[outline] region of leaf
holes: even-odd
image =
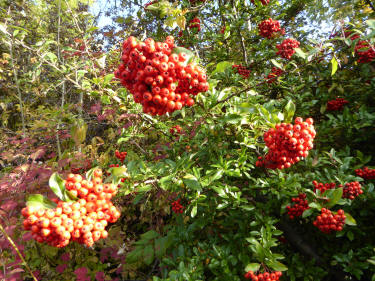
[[[277,261],[266,261],[266,264],[270,267],[275,271],[286,271],[288,268],[283,264]]]
[[[331,207],[335,205],[342,197],[343,192],[343,188],[339,188],[335,189],[327,190],[323,195],[323,196],[327,196],[330,199],[327,205],[329,207]]]
[[[49,186],[50,188],[59,199],[65,201],[65,193],[64,195],[65,188],[63,179],[59,176],[59,174],[55,172],[56,173],[53,173],[49,179]]]
[[[141,234],[140,239],[145,240],[150,240],[156,238],[160,236],[159,233],[155,232],[157,231],[151,230],[143,234]]]
[[[313,202],[309,204],[309,207],[312,208],[320,210],[322,208],[320,204],[315,202]]]
[[[375,20],[371,19],[372,20],[367,20],[365,21],[366,23],[371,29],[375,29]]]
[[[57,204],[40,194],[33,194],[28,197],[26,203],[27,206],[31,206],[39,208],[48,209],[52,209],[56,208]]]
[[[193,207],[191,211],[191,216],[192,218],[196,216],[197,212],[197,205],[193,206]]]
[[[274,64],[277,68],[282,69],[283,69],[282,65],[278,63],[275,59],[271,59],[272,64]]]
[[[184,30],[186,25],[186,20],[185,16],[181,15],[179,16],[177,16],[176,21],[177,25],[181,28],[180,29]]]
[[[106,85],[111,81],[112,81],[112,80],[114,76],[114,75],[113,73],[109,73],[111,74],[107,74],[104,78],[104,80],[103,84]]]
[[[286,123],[290,123],[292,121],[296,108],[296,107],[292,100],[289,100],[285,107],[283,111],[285,120]]]
[[[217,73],[223,72],[227,69],[232,66],[232,63],[227,61],[221,61],[223,62],[219,62],[216,66],[215,70],[210,74],[213,75]]]
[[[127,172],[127,168],[124,166],[120,166],[122,167],[115,167],[108,169],[108,172],[112,174],[111,175],[116,177],[118,178],[129,177],[128,173]]]
[[[136,249],[129,253],[126,257],[126,262],[130,263],[134,263],[139,261],[142,255],[142,248],[138,248],[138,246]]]
[[[191,189],[201,191],[201,186],[196,177],[190,174],[186,174],[188,175],[184,176],[183,181],[186,186]]]
[[[100,168],[97,166],[95,167],[94,167],[87,171],[85,175],[87,180],[90,181],[92,179],[94,171]]]
[[[333,76],[336,72],[338,67],[338,63],[335,57],[333,57],[331,61],[332,67],[331,76]]]
[[[309,216],[313,213],[313,209],[312,208],[308,208],[310,209],[307,209],[303,212],[302,217],[303,218],[305,218]]]
[[[347,225],[356,226],[357,224],[356,225],[356,220],[348,213],[345,212],[346,219],[345,222]]]
[[[304,59],[306,58],[306,53],[304,52],[299,48],[295,48],[294,50],[295,50],[297,55]]]
[[[246,273],[247,272],[249,271],[253,271],[255,272],[259,270],[260,266],[260,264],[258,263],[249,263],[251,264],[247,264],[245,268]]]

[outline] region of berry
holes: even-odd
[[[284,71],[283,70],[276,67],[272,67],[271,73],[268,74],[267,79],[267,83],[269,83],[269,84],[273,83],[277,81],[277,77],[278,77],[284,73]]]
[[[172,204],[172,211],[177,214],[179,213],[183,213],[183,207],[180,203],[180,199],[177,200],[173,202],[172,202],[171,206]]]
[[[262,21],[258,26],[260,35],[263,37],[270,39],[273,37],[274,37],[280,32],[281,34],[285,34],[285,30],[280,28],[280,22],[276,20],[269,18],[269,19]]]
[[[299,196],[291,199],[292,203],[294,203],[294,205],[292,206],[287,206],[286,209],[288,210],[288,214],[291,220],[302,215],[305,210],[309,209],[308,202],[306,199],[306,194],[302,193],[304,194],[299,194]]]
[[[189,29],[192,29],[194,33],[198,33],[201,29],[200,25],[200,21],[199,18],[196,17],[191,20],[190,19],[189,25]]]
[[[232,69],[236,69],[238,74],[239,74],[245,79],[247,79],[249,76],[251,72],[247,67],[240,65],[242,64],[238,65],[234,64],[236,65],[232,65]]]
[[[320,231],[327,234],[331,233],[333,231],[342,231],[343,227],[345,223],[346,216],[343,210],[338,210],[337,214],[333,215],[331,211],[329,209],[323,208],[321,210],[321,215],[318,216],[314,222],[313,221],[314,226],[318,227]]]
[[[361,188],[361,184],[358,182],[349,182],[351,183],[346,183],[343,189],[343,198],[347,198],[351,200],[353,200],[358,196],[363,193],[363,190]]]
[[[336,184],[334,183],[318,183],[318,182],[314,180],[312,183],[313,183],[314,187],[314,192],[317,192],[315,191],[320,190],[320,194],[323,194],[326,190],[330,189],[334,189],[336,186]]]
[[[375,169],[370,169],[367,167],[362,168],[364,169],[359,169],[355,170],[356,174],[364,179],[371,180],[371,179],[375,179]]]
[[[287,39],[286,39],[280,44],[276,45],[276,46],[278,50],[277,55],[279,55],[283,58],[290,60],[292,56],[296,51],[294,49],[299,47],[300,46],[300,42],[294,39],[290,38]]]
[[[182,132],[182,128],[178,125],[176,125],[171,128],[170,129],[170,133],[173,135],[181,134]]]
[[[127,152],[119,152],[117,149],[115,152],[115,157],[117,158],[123,163],[127,155]]]
[[[374,60],[375,58],[375,49],[373,45],[370,45],[367,41],[363,41],[361,40],[357,42],[355,48],[355,54],[359,57],[357,61],[359,63],[368,63]]]
[[[267,6],[269,4],[270,0],[260,0],[260,1],[263,6]],[[252,4],[255,4],[254,0],[251,0]]]
[[[349,103],[348,101],[343,98],[336,98],[335,100],[331,100],[327,102],[327,110],[330,111],[335,111],[342,110],[342,109],[344,105]]]
[[[263,273],[263,274],[261,273],[257,275],[252,271],[248,271],[244,276],[246,279],[250,279],[253,281],[278,281],[282,275],[282,272],[278,271],[269,273],[267,272]]]
[[[316,134],[313,124],[313,120],[309,117],[304,123],[302,118],[298,117],[295,120],[295,125],[283,123],[279,124],[276,124],[275,129],[273,127],[264,133],[264,140],[269,150],[265,157],[258,157],[256,164],[257,167],[264,166],[270,169],[281,169],[288,168],[293,164],[300,161],[302,157],[308,157],[308,151],[313,148],[313,140]]]

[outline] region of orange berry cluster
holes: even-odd
[[[194,102],[190,95],[194,96],[201,92],[207,91],[209,87],[205,71],[194,63],[187,64],[187,57],[186,53],[172,53],[175,47],[173,36],[167,36],[165,42],[156,42],[151,38],[147,38],[144,42],[138,41],[135,37],[131,36],[124,42],[123,46],[122,63],[115,72],[115,76],[121,80],[121,84],[125,86],[133,96],[135,102],[142,104],[144,112],[153,115],[162,115],[168,112],[179,110],[184,106],[192,106]]]
[[[180,203],[180,199],[177,200],[173,202],[172,202],[171,206],[172,204],[172,211],[177,214],[179,213],[183,213],[183,207]]]
[[[232,69],[236,69],[239,75],[240,74],[244,79],[248,78],[251,72],[248,68],[240,64],[238,65],[234,64],[233,66],[232,64]]]
[[[292,206],[287,206],[286,209],[288,210],[288,214],[291,220],[297,217],[302,216],[303,212],[307,209],[309,209],[308,202],[306,199],[306,194],[302,193],[303,194],[299,194],[299,196],[291,199],[292,203],[294,203],[294,205]]]
[[[332,232],[333,231],[342,231],[343,227],[345,223],[346,216],[343,210],[338,210],[337,214],[333,215],[331,211],[329,209],[323,208],[321,210],[321,215],[318,216],[314,222],[313,221],[314,226],[318,227],[322,232],[328,234]]]
[[[355,47],[355,54],[359,57],[357,61],[359,63],[368,63],[374,60],[375,58],[375,48],[372,44],[371,46],[367,41],[359,40],[361,41],[358,41]]]
[[[355,170],[356,174],[364,179],[371,180],[371,179],[375,179],[375,169],[370,169],[367,167],[362,168],[364,169],[357,169]]]
[[[260,1],[263,6],[267,6],[269,4],[270,0],[260,0]],[[254,4],[255,4],[255,1],[253,0],[250,1]]]
[[[344,105],[348,104],[349,102],[343,98],[336,98],[335,100],[331,100],[327,102],[327,110],[330,111],[337,111],[342,109]]]
[[[173,126],[170,130],[169,130],[172,135],[174,135],[181,134],[182,130],[182,128],[178,125]]]
[[[194,18],[191,20],[190,20],[189,24],[189,28],[193,30],[195,32],[199,32],[201,30],[200,23],[200,19],[196,17]]]
[[[26,230],[31,230],[36,241],[41,243],[45,242],[51,246],[60,247],[65,247],[73,240],[91,247],[98,239],[107,237],[108,233],[105,229],[109,222],[113,223],[120,217],[120,213],[110,201],[113,195],[117,194],[117,186],[110,184],[102,184],[102,171],[98,169],[94,171],[94,176],[92,180],[88,181],[84,179],[78,174],[69,174],[65,184],[66,189],[70,191],[74,195],[80,198],[77,202],[65,202],[56,200],[57,206],[55,209],[50,209],[36,208],[29,206],[22,210],[22,214],[25,218],[23,225]]]
[[[271,281],[275,280],[275,281],[279,280],[282,275],[282,272],[278,271],[270,273],[266,272],[265,273],[261,273],[257,275],[252,271],[248,271],[245,275],[244,277],[247,279],[251,279],[253,281]]]
[[[117,149],[115,152],[115,157],[117,158],[123,163],[127,155],[127,152],[119,152]]]
[[[312,183],[313,183],[314,187],[314,192],[316,192],[316,190],[320,190],[320,194],[323,194],[326,190],[330,189],[334,189],[336,186],[336,184],[334,183],[320,183],[314,180]]]
[[[361,188],[361,184],[358,182],[349,182],[351,183],[346,183],[343,189],[343,198],[347,198],[351,200],[353,200],[358,196],[361,194],[363,194],[363,190]]]
[[[313,124],[313,118],[307,118],[305,123],[301,117],[296,117],[294,125],[285,123],[277,124],[275,128],[270,129],[264,133],[264,138],[266,145],[269,149],[269,150],[265,157],[258,157],[256,164],[257,167],[262,166],[272,169],[281,169],[288,168],[293,164],[300,161],[301,157],[308,157],[308,150],[313,149],[313,140],[316,134]]]
[[[258,25],[260,35],[263,37],[270,39],[274,36],[279,32],[282,34],[285,34],[285,30],[280,28],[280,22],[271,18],[268,19],[263,21]]]
[[[277,77],[278,77],[284,73],[285,72],[281,69],[276,67],[272,67],[271,73],[268,74],[267,79],[267,83],[271,84],[272,83],[276,82],[277,81]]]
[[[276,46],[278,50],[277,55],[279,55],[283,58],[288,59],[290,60],[292,56],[296,51],[294,49],[299,47],[300,46],[300,42],[294,39],[290,38],[287,38],[289,39],[285,39],[281,44],[276,45]]]

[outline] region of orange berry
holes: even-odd
[[[102,230],[101,233],[101,237],[104,239],[108,237],[108,232],[106,230]]]
[[[53,227],[57,227],[61,225],[62,222],[61,218],[57,217],[54,218],[50,220],[52,221],[50,222]]]
[[[50,209],[46,211],[45,216],[49,219],[51,219],[55,217],[55,211],[51,209]]]
[[[88,202],[86,205],[87,212],[94,212],[96,210],[96,206],[95,203],[91,202]]]
[[[93,173],[94,177],[99,178],[101,178],[103,174],[101,169],[95,169]]]
[[[100,239],[101,237],[101,231],[97,230],[93,232],[92,235],[94,241],[96,241]]]
[[[96,222],[94,225],[94,230],[103,230],[104,228],[104,227],[100,222]]]
[[[75,229],[79,229],[83,227],[84,224],[82,219],[79,219],[74,222],[74,227]]]
[[[74,202],[71,206],[71,207],[73,211],[73,212],[77,210],[80,210],[81,206],[79,202]]]
[[[75,238],[79,238],[81,234],[81,233],[79,229],[75,229],[72,233],[72,237]]]
[[[36,223],[38,221],[38,217],[37,217],[34,215],[30,215],[27,219],[28,224],[32,225]]]
[[[50,222],[48,218],[40,218],[38,222],[38,226],[42,228],[48,228],[49,224],[50,224]]]
[[[85,199],[80,199],[77,201],[81,206],[85,206],[87,202]]]
[[[87,196],[88,192],[89,193],[88,189],[84,188],[80,188],[78,191],[79,196],[83,197]]]
[[[86,214],[87,213],[87,209],[85,207],[81,207],[80,212],[82,216]]]
[[[63,240],[69,240],[71,238],[71,234],[67,231],[64,231],[62,237]]]
[[[81,216],[81,214],[79,210],[77,210],[73,211],[70,215],[70,218],[74,220],[78,220]]]
[[[55,213],[55,216],[61,216],[62,214],[62,208],[60,207],[56,207],[58,208],[54,209]]]
[[[41,235],[45,237],[47,237],[49,234],[50,236],[51,230],[47,228],[42,228],[41,231]]]
[[[103,186],[101,184],[97,184],[93,187],[95,188],[93,189],[96,194],[101,194],[103,191]]]
[[[76,182],[81,182],[82,180],[82,176],[78,174],[76,174],[75,176],[74,174],[73,182],[78,183]]]
[[[97,196],[93,193],[89,193],[91,194],[88,194],[87,199],[87,201],[91,202],[95,202],[97,200]]]
[[[45,212],[45,210],[40,208],[41,209],[38,209],[35,213],[36,216],[39,217],[40,217],[44,216]]]
[[[94,177],[92,181],[95,187],[95,185],[103,184],[102,183],[102,179],[98,177]]]

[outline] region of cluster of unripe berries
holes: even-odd
[[[276,67],[272,67],[271,73],[268,74],[267,79],[267,83],[271,84],[272,83],[276,82],[277,81],[277,77],[278,77],[284,73],[285,72],[281,69]]]
[[[184,209],[180,202],[180,199],[177,200],[173,202],[172,202],[171,206],[172,204],[172,211],[177,214],[179,213],[183,213],[183,209]]]
[[[258,25],[260,35],[263,37],[270,39],[276,35],[276,33],[280,32],[280,34],[285,34],[285,30],[280,28],[280,22],[271,18],[268,19],[263,21]]]
[[[342,110],[343,106],[349,103],[348,101],[343,98],[336,98],[335,100],[331,100],[327,102],[327,110],[330,111],[335,111]]]
[[[337,186],[336,185],[335,183],[320,183],[314,180],[312,183],[313,183],[314,187],[314,192],[316,192],[316,190],[320,190],[320,194],[323,194],[326,190],[333,189]],[[341,185],[340,186],[341,188]]]
[[[232,69],[236,69],[238,74],[242,76],[242,77],[246,79],[247,78],[248,78],[251,72],[248,68],[240,64],[238,65],[234,64],[233,66],[232,64]]]
[[[257,167],[262,166],[272,169],[281,169],[288,168],[293,164],[300,161],[302,157],[308,157],[308,151],[313,148],[313,140],[316,134],[313,124],[313,118],[307,118],[305,122],[301,117],[296,117],[294,125],[285,123],[277,124],[275,128],[270,129],[264,133],[264,140],[269,150],[265,157],[258,157],[256,164]]]
[[[358,182],[349,182],[351,183],[346,183],[343,189],[343,198],[347,198],[351,200],[353,200],[358,196],[361,194],[363,194],[363,190],[361,188],[361,184]]]
[[[270,0],[260,0],[260,1],[263,6],[267,6],[269,4]],[[255,1],[253,0],[250,1],[254,4],[255,4]]]
[[[275,281],[279,280],[282,275],[282,272],[278,271],[270,273],[267,272],[263,273],[259,273],[257,276],[253,271],[249,271],[243,276],[247,279],[251,279],[253,281]]]
[[[367,41],[359,40],[361,41],[358,41],[355,47],[355,54],[359,57],[357,61],[359,63],[368,63],[374,60],[375,58],[375,48],[372,44],[371,46]]]
[[[308,202],[306,199],[306,194],[302,193],[303,194],[299,194],[299,196],[291,199],[292,203],[295,203],[291,206],[287,206],[286,208],[288,212],[290,219],[293,219],[297,217],[302,216],[303,212],[307,209],[309,209]]]
[[[331,233],[333,231],[342,231],[343,227],[345,223],[346,216],[343,210],[338,210],[337,214],[333,215],[332,213],[329,209],[323,208],[321,210],[321,215],[318,216],[314,222],[313,221],[314,226],[318,227],[320,231],[327,234]]]
[[[182,128],[178,125],[173,126],[170,130],[169,130],[172,135],[174,135],[181,134],[182,130]]]
[[[135,37],[131,36],[124,42],[123,46],[122,63],[115,72],[115,77],[119,78],[121,82],[129,91],[133,96],[135,102],[142,104],[144,112],[153,115],[162,115],[168,112],[179,110],[184,106],[191,106],[195,103],[191,96],[195,96],[200,92],[204,92],[208,90],[207,77],[204,70],[194,63],[187,63],[187,56],[185,52],[173,53],[175,46],[173,36],[167,36],[165,42],[156,42],[151,38],[147,38],[144,42],[138,41]]]
[[[356,174],[364,179],[371,180],[371,179],[375,179],[375,169],[370,169],[367,167],[362,168],[364,169],[357,169],[355,170]]]
[[[123,163],[127,155],[127,152],[119,152],[117,149],[115,152],[115,157],[117,158]]]
[[[45,242],[52,246],[59,247],[63,247],[68,245],[70,241],[75,241],[86,245],[90,247],[101,238],[105,238],[109,235],[105,228],[109,223],[115,223],[121,214],[109,200],[117,193],[117,187],[112,184],[102,184],[102,171],[98,169],[94,171],[92,181],[84,180],[80,174],[69,174],[65,182],[65,188],[71,192],[71,194],[81,199],[74,202],[66,202],[55,200],[57,207],[53,209],[36,208],[29,206],[22,210],[22,214],[25,218],[23,223],[25,230],[31,230],[33,238],[38,242],[42,243]]]
[[[300,42],[294,39],[290,38],[287,38],[289,39],[285,39],[281,44],[276,45],[276,46],[278,50],[277,55],[279,55],[283,58],[287,59],[291,59],[292,55],[296,52],[294,48],[298,48],[300,46]]]
[[[201,30],[200,23],[200,19],[196,17],[194,18],[191,20],[190,19],[189,26],[187,26],[195,32],[199,32]]]

